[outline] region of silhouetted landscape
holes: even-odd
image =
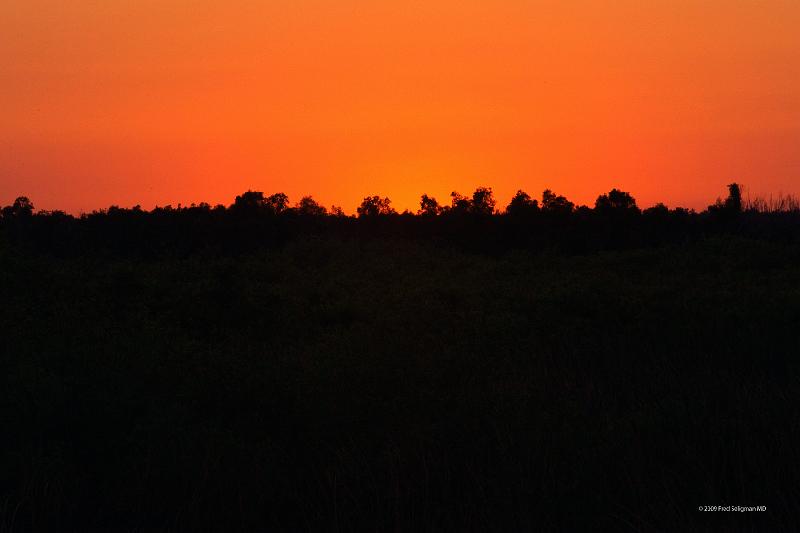
[[[733,185],[703,212],[659,205],[641,209],[629,193],[615,189],[582,207],[548,189],[536,199],[521,190],[505,204],[486,187],[442,202],[423,194],[418,212],[397,213],[385,196],[367,196],[352,216],[307,197],[292,205],[286,195],[246,191],[229,205],[110,208],[77,216],[58,211],[38,211],[26,196],[0,210],[0,318],[3,442],[0,464],[0,531],[211,530],[290,531],[518,531],[561,530],[698,531],[710,530],[793,531],[800,529],[800,428],[795,408],[800,402],[800,207],[793,197],[747,200],[738,184]],[[766,506],[765,512],[703,513],[699,507]]]

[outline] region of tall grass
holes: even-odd
[[[796,213],[800,212],[800,199],[790,194],[779,193],[776,195],[771,194],[766,197],[762,196],[750,197],[748,194],[744,207],[745,211],[771,214],[772,213]]]

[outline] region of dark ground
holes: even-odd
[[[624,251],[581,254],[514,251],[490,255],[404,240],[351,240],[305,237],[279,248],[226,256],[211,254],[140,259],[98,255],[60,257],[0,250],[0,411],[3,441],[0,457],[0,531],[117,530],[407,531],[662,530],[800,530],[800,382],[800,246],[721,235],[691,243]],[[698,512],[702,505],[767,506],[766,512]]]

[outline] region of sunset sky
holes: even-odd
[[[204,201],[229,204],[244,189],[286,192],[294,202],[307,193],[326,205],[337,204],[352,212],[364,195],[388,195],[397,209],[417,208],[421,192],[446,201],[451,190],[469,193],[478,185],[492,186],[502,206],[519,187],[538,197],[545,187],[587,205],[612,186],[630,190],[643,207],[656,202],[702,208],[724,193],[727,182],[742,181],[753,194],[800,193],[800,0],[526,0],[192,0],[0,0],[0,206],[25,193],[38,208],[88,211],[114,204],[151,206]]]

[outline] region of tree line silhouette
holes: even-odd
[[[452,191],[449,206],[423,193],[418,211],[397,213],[388,197],[365,196],[353,215],[346,215],[341,207],[326,208],[309,195],[292,206],[286,193],[265,194],[251,189],[236,197],[231,206],[200,204],[157,207],[151,210],[113,206],[76,217],[61,211],[36,211],[31,200],[23,196],[0,210],[1,238],[9,245],[66,253],[96,248],[125,253],[187,252],[202,249],[234,251],[281,244],[300,235],[330,234],[348,238],[392,237],[443,242],[480,251],[497,251],[516,248],[555,248],[574,252],[656,245],[720,233],[734,233],[752,237],[794,241],[800,234],[800,206],[792,196],[781,196],[776,200],[758,199],[744,202],[740,184],[730,183],[727,198],[720,198],[702,212],[680,207],[671,209],[662,203],[642,210],[630,193],[615,188],[597,197],[593,207],[578,205],[547,188],[539,201],[520,189],[501,210],[491,187],[478,187],[469,197]]]

